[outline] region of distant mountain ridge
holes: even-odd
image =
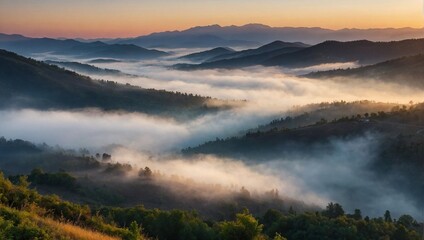
[[[279,41],[275,41],[265,45],[258,48],[250,49],[224,54],[219,55],[207,60],[202,63],[198,64],[177,64],[173,66],[176,68],[182,70],[211,69],[209,68],[236,68],[245,67],[262,64],[262,62],[274,56],[280,55],[280,54],[292,52],[300,50],[308,46],[308,45],[299,42],[295,43],[290,43]]]
[[[110,43],[133,44],[141,47],[152,48],[211,48],[223,46],[232,47],[238,46],[247,47],[256,47],[277,40],[288,42],[302,42],[312,45],[329,40],[342,41],[349,41],[365,39],[372,41],[397,41],[405,39],[424,38],[424,28],[385,28],[363,29],[343,29],[335,30],[316,27],[272,27],[261,24],[248,24],[240,26],[226,26],[214,25],[193,27],[185,30],[157,32],[132,38],[100,39],[85,39],[75,38],[80,42],[91,42],[99,40],[103,42]],[[12,35],[17,39],[21,35]],[[0,42],[3,37],[0,33]]]
[[[111,39],[110,41],[116,43],[128,43],[146,47],[162,47],[166,48],[181,47],[202,47],[237,46],[256,47],[278,39],[279,40],[289,42],[303,42],[309,44],[316,44],[327,40],[346,41],[365,39],[372,41],[395,41],[414,38],[424,38],[424,29],[407,28],[355,29],[346,29],[334,30],[315,27],[272,27],[261,24],[249,24],[241,26],[222,26],[218,25],[202,26],[195,27],[180,31],[173,31],[159,32],[133,38],[121,39]]]
[[[67,55],[88,58],[108,58],[131,59],[148,59],[168,56],[169,54],[165,52],[151,49],[147,49],[139,46],[128,44],[108,44],[100,41],[90,42],[80,42],[72,39],[62,40],[47,38],[30,38],[19,35],[14,35],[0,34],[0,48],[18,53],[18,54],[27,55],[50,52],[48,53]]]
[[[188,70],[220,68],[233,68],[246,67],[258,65],[269,66],[275,66],[291,68],[301,68],[324,64],[338,63],[357,62],[363,65],[374,64],[392,59],[419,54],[424,54],[424,39],[410,39],[408,40],[385,42],[375,42],[364,40],[346,42],[328,41],[308,47],[294,47],[282,48],[260,54],[232,58],[231,55],[225,56],[220,56],[225,59],[214,61],[210,61],[199,64],[183,65],[177,65],[177,69]],[[255,50],[257,51],[266,46],[266,45]]]

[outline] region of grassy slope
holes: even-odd
[[[14,237],[18,237],[17,235],[13,236],[11,234],[20,230],[22,234],[33,232],[35,236],[38,231],[41,237],[53,239],[87,240],[116,240],[121,238],[109,236],[89,229],[88,230],[70,223],[62,222],[46,217],[40,217],[34,212],[30,212],[26,210],[17,210],[0,204],[0,225],[2,226],[2,230],[0,230],[0,239],[5,239]]]

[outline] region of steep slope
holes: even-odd
[[[342,69],[311,73],[303,76],[310,78],[324,79],[333,78],[355,78],[361,80],[373,79],[388,82],[393,82],[410,86],[424,87],[424,55],[415,55],[417,56],[406,57],[395,59],[369,66],[366,66],[353,69]]]
[[[99,108],[105,110],[119,110],[141,112],[170,115],[186,116],[201,114],[219,109],[215,107],[208,107],[209,98],[178,93],[148,89],[144,89],[128,85],[123,85],[112,82],[97,81],[57,67],[23,57],[7,51],[0,50],[0,108],[7,108],[65,109],[86,108]]]
[[[203,62],[221,55],[228,54],[235,52],[233,49],[229,48],[222,47],[218,47],[210,50],[194,53],[183,56],[178,59],[184,59],[196,62]]]

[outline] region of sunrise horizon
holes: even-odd
[[[424,27],[423,4],[421,0],[413,0],[399,5],[397,1],[391,0],[387,1],[377,0],[370,3],[364,0],[352,2],[335,2],[331,0],[325,0],[319,3],[309,0],[302,0],[294,2],[288,1],[277,2],[272,0],[244,2],[239,0],[224,1],[215,1],[207,0],[200,2],[192,0],[180,2],[167,0],[163,2],[126,0],[118,2],[94,0],[89,2],[80,0],[69,2],[43,0],[35,2],[27,0],[4,2],[0,11],[0,32],[8,34],[20,34],[31,37],[74,38],[126,38],[147,35],[153,33],[167,31],[180,31],[198,26],[207,26],[217,24],[221,26],[241,26],[253,23],[258,23],[273,27],[291,27],[320,28],[333,30],[348,29],[364,29],[411,28],[420,29]]]
[[[93,39],[100,39],[131,38],[143,36],[147,36],[152,34],[166,32],[184,32],[184,31],[196,28],[219,27],[223,28],[230,27],[245,27],[251,25],[261,25],[265,27],[274,28],[295,28],[314,29],[319,29],[335,31],[348,30],[380,30],[395,29],[393,30],[408,29],[419,30],[424,29],[424,25],[422,26],[406,26],[392,27],[388,26],[363,28],[359,27],[329,28],[331,27],[317,26],[312,25],[310,26],[296,26],[280,25],[282,26],[263,24],[265,23],[253,22],[248,23],[240,24],[232,24],[228,25],[220,24],[192,25],[194,26],[183,27],[176,29],[166,29],[149,32],[145,32],[124,35],[105,35],[93,36],[71,35],[62,35],[45,33],[35,34],[27,34],[20,32],[8,31],[4,31],[0,30],[0,33],[10,35],[21,35],[25,37],[36,38],[45,38],[68,39],[73,39],[71,38],[88,40]]]
[[[309,239],[354,240],[370,239],[391,240],[424,240],[424,9],[424,0],[54,0],[0,0],[0,239],[149,240],[301,240]]]

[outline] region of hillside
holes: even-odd
[[[131,76],[131,75],[123,73],[121,71],[113,69],[101,68],[91,65],[78,62],[70,62],[52,61],[48,60],[43,62],[45,62],[45,63],[58,66],[67,69],[71,71],[77,72],[81,74],[89,74],[102,75],[123,76]]]
[[[280,54],[295,52],[307,47],[307,45],[300,43],[289,43],[278,41],[273,42],[265,45],[258,48],[239,51],[232,53],[219,55],[204,62],[199,64],[178,64],[174,65],[177,69],[184,70],[208,69],[215,68],[233,68],[246,67],[260,64],[264,61],[275,56],[282,55]]]
[[[199,64],[180,64],[176,65],[176,69],[188,70],[216,68],[231,68],[246,67],[258,65],[271,66],[277,66],[291,68],[299,68],[322,64],[337,63],[356,62],[363,65],[372,64],[396,58],[415,55],[418,53],[424,53],[424,39],[414,39],[395,42],[374,42],[363,40],[359,41],[345,42],[327,41],[310,47],[300,46],[295,46],[279,48],[277,42],[266,45],[256,49],[233,53],[216,57],[216,61],[212,60]],[[267,48],[274,45],[275,47]]]
[[[342,118],[346,116],[363,115],[367,113],[378,112],[389,112],[396,107],[400,107],[400,104],[378,102],[363,100],[362,101],[346,102],[347,101],[324,102],[316,104],[310,104],[303,106],[298,106],[294,107],[284,114],[286,115],[269,123],[261,125],[256,128],[248,130],[248,132],[254,132],[258,131],[263,132],[269,131],[275,129],[293,129],[301,127],[313,125],[323,119],[332,120]]]
[[[236,51],[232,50],[234,49],[222,47],[218,47],[210,50],[199,52],[194,53],[183,56],[178,59],[184,59],[196,62],[203,62],[216,57],[219,56],[232,53]]]
[[[90,63],[117,63],[122,61],[114,59],[101,58],[97,58],[99,59],[94,59],[87,62]]]
[[[3,49],[25,55],[29,55],[48,52],[56,54],[60,54],[88,58],[109,58],[132,59],[148,59],[162,57],[169,55],[168,53],[162,51],[146,49],[142,47],[129,44],[107,44],[99,41],[91,42],[82,42],[75,40],[67,39],[69,40],[61,40],[49,38],[31,38],[20,36],[2,34],[0,37],[0,49]]]
[[[297,67],[305,67],[322,64],[331,63],[353,62],[357,62],[360,64],[372,64],[396,58],[424,53],[424,39],[413,39],[408,40],[389,42],[373,42],[364,40],[358,41],[345,42],[327,41],[322,43],[296,52],[279,55],[271,58],[263,62],[263,65],[270,66]]]
[[[278,233],[291,239],[305,239],[305,231],[320,239],[345,239],[349,236],[356,236],[354,240],[376,237],[390,236],[395,239],[399,236],[406,240],[419,240],[417,231],[421,226],[410,215],[401,215],[398,220],[389,220],[386,213],[384,218],[369,218],[357,208],[352,214],[346,213],[339,203],[329,203],[326,208],[307,212],[294,206],[286,210],[273,207],[260,214],[251,214],[246,206],[255,211],[259,208],[266,207],[269,202],[259,203],[253,206],[244,205],[252,198],[249,192],[245,190],[240,195],[238,204],[232,201],[214,206],[206,205],[214,209],[220,208],[221,219],[215,220],[193,211],[176,210],[150,209],[138,203],[131,206],[122,207],[99,204],[84,205],[64,200],[57,196],[41,194],[33,189],[45,189],[46,185],[55,186],[53,193],[62,194],[63,190],[72,191],[72,195],[96,195],[100,200],[106,197],[105,191],[98,187],[91,194],[84,190],[88,185],[73,182],[76,178],[61,169],[58,173],[44,172],[40,169],[35,169],[28,175],[11,175],[7,178],[0,173],[0,227],[0,237],[7,239],[15,239],[23,236],[27,239],[119,239],[138,240],[151,238],[160,240],[173,239],[182,239],[231,240],[236,233],[245,237],[239,239],[271,239]],[[112,166],[114,172],[105,170],[101,179],[109,179],[110,183],[122,181],[121,184],[128,184],[128,178],[122,170],[129,168],[127,164],[116,164],[106,163],[102,160],[93,172],[98,172],[100,165]],[[144,182],[153,186],[158,175],[138,176],[135,182]],[[0,138],[0,146],[18,144],[21,149],[33,144],[21,141],[6,141]],[[149,196],[151,190],[130,184],[130,191],[137,189],[136,194]],[[278,192],[273,191],[268,194],[272,202],[291,204],[286,201],[278,201]],[[160,195],[154,197],[165,204],[169,202]],[[85,174],[80,179],[92,178],[93,174]],[[174,201],[186,202],[185,199],[175,198]],[[98,183],[105,188],[111,184]],[[202,204],[203,200],[198,199],[196,204]],[[194,197],[191,192],[184,197]],[[93,157],[79,157],[94,160]],[[69,157],[71,153],[61,153]],[[33,165],[36,161],[27,161]],[[335,231],[326,231],[329,227]]]
[[[392,82],[409,86],[424,87],[424,55],[415,55],[417,56],[406,57],[395,59],[369,66],[366,66],[353,69],[342,69],[319,72],[314,72],[303,76],[305,77],[321,79],[338,78],[342,79],[345,78],[354,78],[363,81],[369,79],[377,80],[387,82]]]
[[[203,97],[150,89],[144,89],[128,85],[123,85],[112,82],[97,81],[60,68],[20,56],[13,53],[2,50],[0,53],[0,108],[4,109],[13,108],[59,109],[98,108],[105,110],[109,110],[139,112],[172,116],[187,117],[202,114],[221,109],[221,107],[216,107],[209,105],[211,99]]]
[[[209,62],[212,62],[227,59],[240,58],[250,56],[257,55],[283,49],[299,49],[303,48],[308,47],[308,45],[298,42],[290,43],[292,42],[275,41],[257,48],[244,50],[235,52],[233,53],[225,54],[217,56],[209,60]]]
[[[421,103],[408,109],[406,107],[396,108],[389,112],[369,112],[362,115],[349,115],[335,119],[322,119],[313,124],[301,127],[289,128],[284,127],[264,128],[255,129],[242,136],[238,136],[210,141],[195,147],[184,149],[183,153],[190,155],[197,154],[211,154],[224,157],[242,159],[253,164],[271,161],[285,162],[298,161],[308,162],[315,161],[317,165],[326,163],[328,158],[337,157],[338,161],[351,157],[365,165],[368,176],[372,176],[373,185],[383,182],[399,193],[405,194],[410,200],[418,204],[424,200],[424,177],[422,173],[424,169],[424,153],[423,149],[424,143],[424,108]],[[351,144],[356,141],[367,142],[369,155],[365,156],[354,150],[349,157],[345,156],[347,150],[343,151],[342,156],[337,155],[341,144],[346,143]],[[349,149],[355,149],[355,144],[349,145]],[[355,166],[350,163],[345,165],[351,167]],[[361,191],[364,189],[360,188],[354,191]],[[361,197],[354,201],[362,201]],[[350,195],[350,200],[355,196]]]

